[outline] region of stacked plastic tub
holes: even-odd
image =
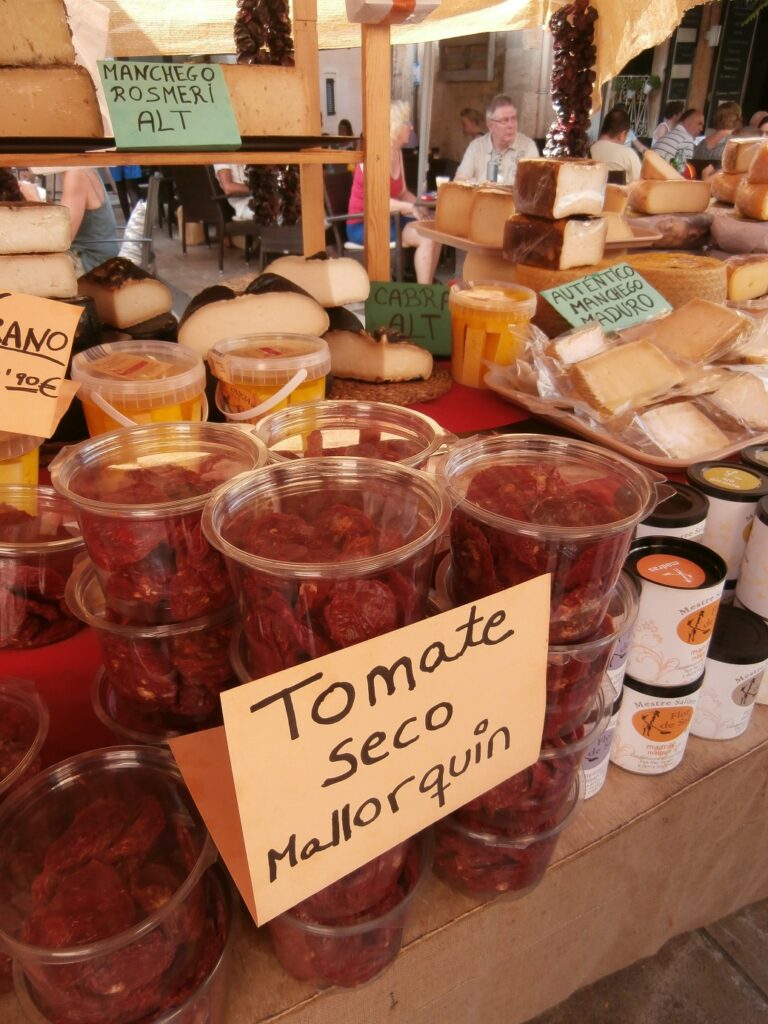
[[[583,783],[580,769],[585,751],[596,743],[610,716],[615,696],[605,678],[618,638],[628,631],[636,611],[636,591],[620,573],[637,523],[651,511],[658,500],[659,478],[622,457],[583,442],[533,435],[480,438],[456,447],[441,465],[440,478],[453,504],[450,531],[450,559],[443,574],[445,600],[456,605],[479,599],[545,573],[551,573],[550,631],[547,664],[547,703],[539,761],[437,824],[435,868],[446,881],[475,895],[523,894],[539,883],[552,857],[557,840],[578,809]],[[515,666],[509,666],[511,683]]]

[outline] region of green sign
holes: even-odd
[[[107,101],[117,148],[132,150],[165,150],[175,148],[206,150],[231,149],[239,146],[241,141],[226,84],[219,65],[204,63],[172,63],[141,61],[98,61],[99,71]]]
[[[430,351],[433,355],[448,356],[451,351],[451,324],[448,303],[448,288],[443,285],[423,285],[399,282],[371,282],[371,292],[365,304],[365,318],[366,330],[370,332],[381,326],[403,334],[406,338]]]
[[[629,264],[621,263],[570,282],[559,287],[543,291],[539,294],[554,307],[561,316],[574,326],[579,326],[596,319],[606,331],[617,331],[670,311],[671,307],[665,298],[657,291]]]

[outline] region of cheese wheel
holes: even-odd
[[[34,254],[0,255],[0,289],[36,296],[56,299],[74,297],[77,293],[77,282],[74,263],[69,254],[65,252]]]
[[[34,0],[34,5],[27,0],[3,0],[3,30],[0,36],[0,66],[31,66],[51,64],[75,64],[75,54],[64,0]]]
[[[741,302],[762,297],[768,293],[768,254],[743,254],[729,257],[725,262],[728,281],[728,299],[732,302]]]
[[[461,274],[465,281],[495,281],[515,283],[518,279],[515,265],[508,261],[499,253],[487,252],[480,250],[471,250],[467,253]]]
[[[736,193],[735,206],[738,211],[746,217],[761,221],[768,221],[768,184],[752,183],[745,179],[739,185]]]
[[[630,185],[629,194],[629,205],[640,213],[651,214],[690,213],[700,213],[706,210],[711,198],[709,184],[703,181],[671,180],[664,181],[657,180],[635,182]]]
[[[743,173],[747,171],[753,155],[761,140],[757,138],[729,138],[724,148],[721,163],[722,170],[731,173]]]
[[[0,254],[67,252],[71,243],[71,221],[69,208],[63,206],[47,203],[21,201],[0,203]]]
[[[645,180],[684,180],[682,175],[666,160],[656,152],[651,149],[646,149],[643,155],[641,167],[641,178]]]
[[[490,248],[501,248],[504,242],[504,234],[507,218],[515,213],[515,202],[513,188],[495,187],[497,188],[480,188],[475,191],[471,212],[468,237],[472,242]]]
[[[558,287],[621,262],[622,258],[615,257],[602,259],[599,264],[589,267],[574,268],[566,270],[551,270],[526,264],[516,264],[517,282],[539,293],[545,290]],[[537,302],[537,310],[532,322],[550,337],[555,337],[573,328],[545,299]]]
[[[710,189],[713,199],[733,205],[735,201],[736,192],[738,187],[744,176],[743,173],[731,173],[723,171],[717,171],[709,180]]]
[[[735,253],[751,253],[768,252],[768,223],[745,218],[740,213],[733,211],[714,218],[711,228],[712,238],[717,248],[726,252]]]
[[[0,136],[27,138],[59,137],[64,138],[82,137],[89,138],[102,138],[104,132],[94,84],[87,70],[79,65],[27,67],[0,67],[0,94],[4,98],[0,110]]]
[[[768,184],[768,140],[759,145],[753,153],[747,172],[747,181],[753,184]]]
[[[469,231],[471,212],[477,187],[474,183],[458,181],[442,183],[438,190],[435,218],[435,230],[464,238],[469,237]]]
[[[625,260],[676,308],[696,297],[716,302],[725,302],[727,295],[727,276],[724,264],[719,260],[691,253],[653,252],[628,254]]]
[[[325,308],[366,301],[370,292],[370,281],[364,267],[355,259],[348,257],[329,258],[323,253],[308,258],[300,255],[288,255],[280,257],[270,263],[263,272],[276,274],[301,287]]]

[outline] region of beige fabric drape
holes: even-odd
[[[234,52],[233,29],[236,5],[234,0],[101,0],[110,10],[110,51],[112,56],[193,55]],[[646,48],[659,44],[671,34],[687,10],[709,0],[592,0],[600,14],[597,25],[598,85],[610,79],[634,56]],[[549,16],[566,0],[506,0],[498,4],[485,0],[442,0],[440,6],[420,25],[392,27],[391,36],[393,43],[426,41],[491,31],[503,31],[546,26]],[[318,36],[321,49],[359,46],[360,27],[347,22],[344,0],[318,0]]]

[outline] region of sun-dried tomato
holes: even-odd
[[[404,842],[353,871],[302,902],[296,909],[319,921],[332,920],[363,913],[382,901],[395,887],[405,864],[409,843]]]
[[[416,441],[403,438],[382,438],[379,428],[369,427],[360,430],[358,442],[346,444],[325,443],[322,430],[312,430],[307,434],[303,453],[280,452],[281,456],[297,458],[304,457],[341,456],[351,456],[372,458],[386,461],[399,462],[416,456],[422,449],[422,445]]]
[[[331,591],[331,596],[324,609],[323,614],[329,637],[338,649],[359,643],[395,629],[398,624],[398,607],[393,592],[383,581],[374,579],[352,579],[335,583]]]

